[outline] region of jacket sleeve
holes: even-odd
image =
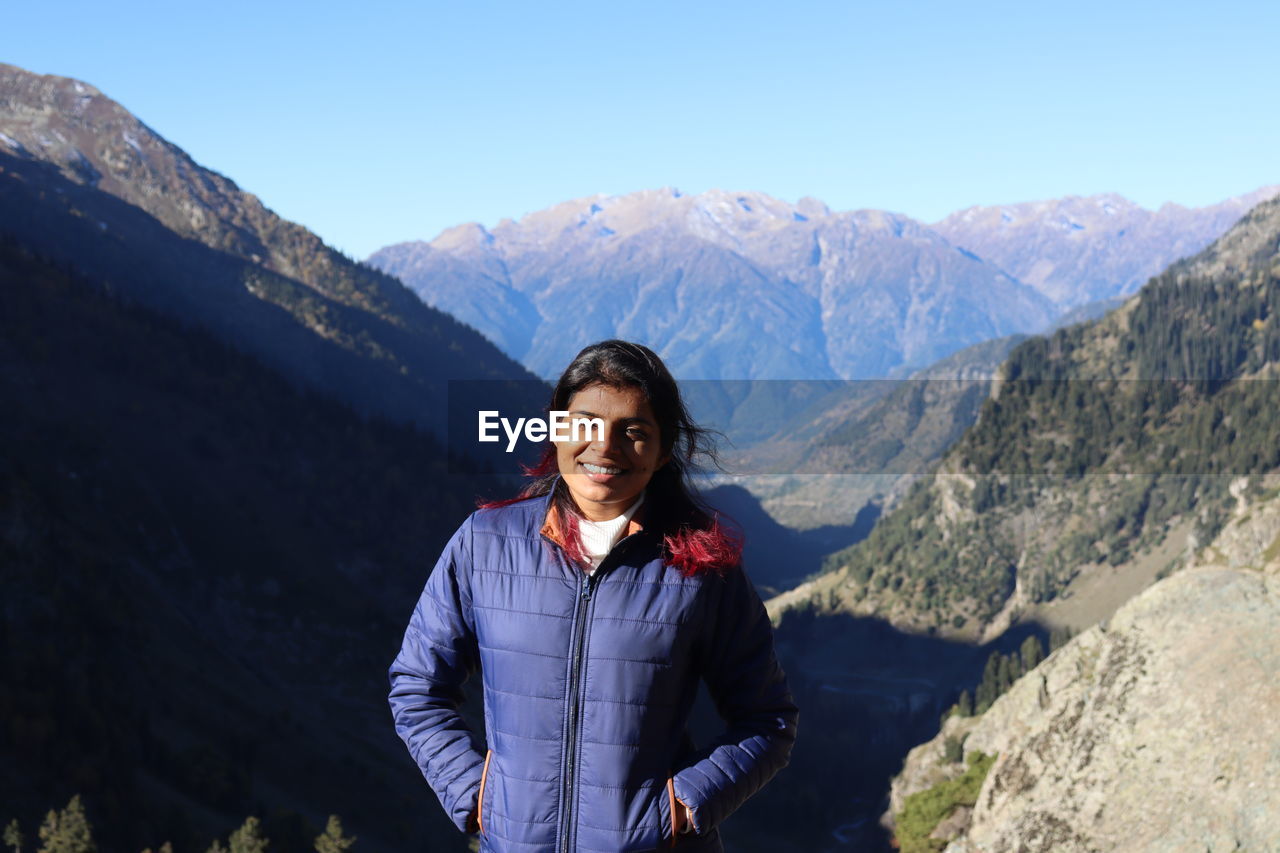
[[[467,819],[476,807],[485,748],[458,712],[464,698],[462,685],[479,666],[479,656],[470,604],[469,570],[472,550],[471,518],[452,537],[431,573],[405,633],[402,647],[389,672],[391,688],[389,697],[396,730],[453,823],[465,832],[471,831]]]
[[[745,572],[735,568],[724,578],[711,582],[719,588],[710,604],[702,642],[703,676],[719,712],[728,725],[724,733],[673,776],[674,795],[692,810],[694,834],[702,835],[716,827],[787,765],[796,735],[798,712],[774,652],[772,629],[766,610]]]

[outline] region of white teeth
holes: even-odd
[[[622,468],[600,466],[589,463],[582,463],[584,468],[590,473],[603,474],[618,474],[622,472]]]

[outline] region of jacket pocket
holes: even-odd
[[[669,776],[666,781],[664,794],[667,804],[668,824],[664,829],[664,836],[669,836],[669,845],[674,847],[680,839],[677,829],[678,808],[680,808],[675,796],[673,778]]]
[[[489,767],[492,755],[492,751],[490,748],[486,753],[484,765],[480,782],[476,811],[477,823],[481,835],[485,835],[485,829],[483,812],[484,808],[486,786]]]

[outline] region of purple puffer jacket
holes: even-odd
[[[686,576],[663,562],[657,535],[641,530],[623,538],[591,576],[571,563],[546,530],[548,497],[474,512],[453,536],[427,582],[390,673],[390,701],[397,731],[453,822],[466,832],[478,820],[482,851],[584,851],[723,850],[717,826],[786,764],[795,738],[798,713],[773,650],[771,626],[760,599],[742,570]],[[695,750],[686,728],[699,679],[704,679],[728,728],[715,742]],[[477,668],[482,672],[486,747],[458,714],[463,683]],[[673,811],[677,800],[693,809],[693,833],[674,836]]]

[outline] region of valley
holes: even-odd
[[[1114,194],[967,208],[929,225],[885,210],[835,211],[812,197],[789,203],[760,192],[652,190],[574,199],[492,227],[468,223],[352,260],[188,155],[88,83],[0,65],[0,430],[0,562],[6,581],[0,667],[0,815],[33,827],[46,810],[82,793],[104,849],[199,848],[259,813],[279,849],[307,849],[328,814],[340,814],[364,850],[465,849],[394,735],[386,709],[386,669],[435,555],[476,503],[518,490],[516,459],[470,447],[477,408],[539,418],[554,374],[586,343],[616,335],[648,343],[674,367],[697,421],[722,432],[721,463],[697,477],[708,501],[745,531],[745,567],[764,600],[803,722],[791,765],[723,828],[732,850],[888,850],[907,799],[967,773],[961,738],[993,759],[982,798],[948,811],[950,853],[1017,836],[1081,845],[1117,836],[1098,814],[1062,835],[1040,834],[1056,796],[1028,771],[1095,740],[1136,753],[1125,696],[1142,695],[1152,716],[1170,699],[1177,663],[1208,652],[1220,621],[1241,614],[1238,656],[1213,648],[1215,666],[1274,674],[1263,638],[1273,618],[1280,350],[1280,201],[1273,186],[1204,207],[1145,209]],[[1269,731],[1249,741],[1234,727],[1218,810],[1271,807],[1249,787],[1275,771]],[[1131,790],[1119,757],[1103,775],[1074,777],[1069,796]],[[1230,704],[1211,671],[1196,671],[1208,718]],[[720,720],[704,695],[692,731],[709,739]],[[1170,771],[1169,797],[1195,797],[1205,784]],[[1104,687],[1094,707],[1072,666]],[[1174,716],[1158,718],[1171,743],[1185,736]],[[1268,712],[1276,698],[1259,686],[1247,701]],[[1194,646],[1178,645],[1180,624],[1196,625]],[[1146,679],[1135,648],[1163,675]],[[483,712],[473,695],[466,713],[482,728]]]

